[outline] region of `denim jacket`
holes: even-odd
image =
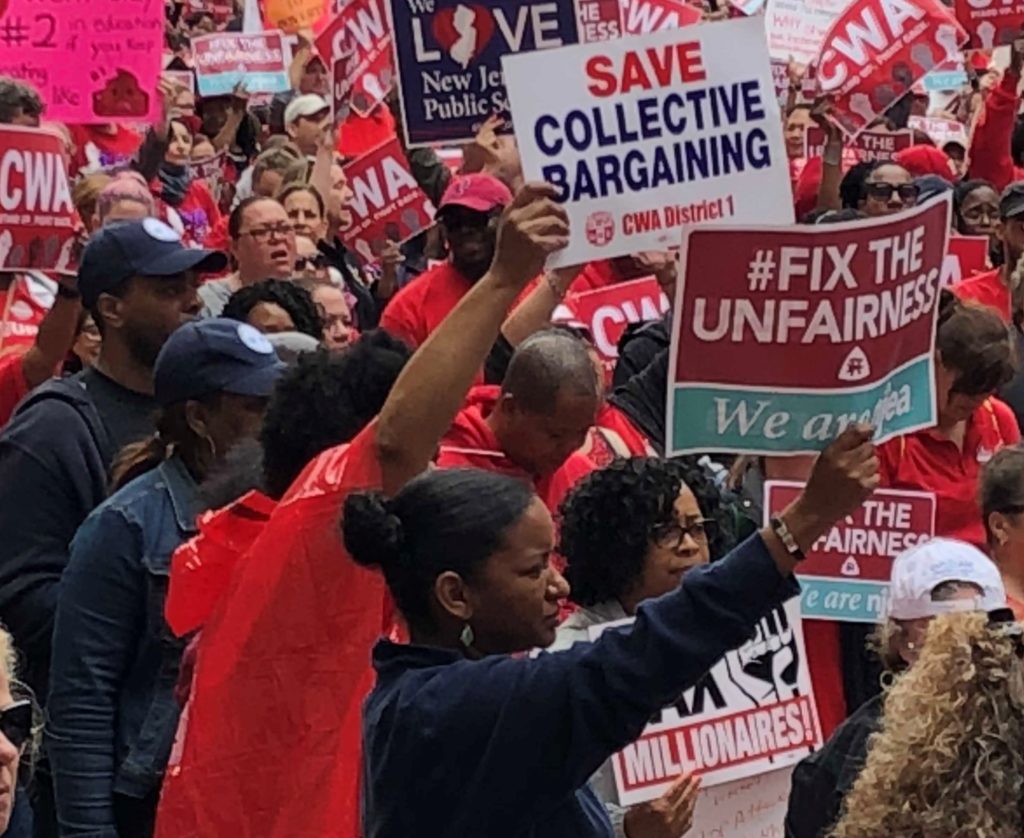
[[[186,640],[175,638],[163,620],[171,556],[175,549],[194,533],[199,504],[197,486],[180,460],[175,457],[128,484],[90,514],[72,541],[69,563],[61,582],[53,644],[46,741],[53,772],[61,835],[117,838],[113,801],[114,794],[142,799],[159,788],[176,731],[179,712],[173,693]]]

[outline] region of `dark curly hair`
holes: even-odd
[[[222,313],[223,317],[247,323],[250,312],[260,303],[276,304],[286,311],[294,324],[296,331],[309,335],[319,341],[323,340],[323,321],[317,307],[308,291],[295,283],[274,279],[267,279],[261,282],[240,289],[232,294],[225,305]]]
[[[586,607],[623,596],[641,576],[654,528],[674,522],[674,504],[684,484],[693,492],[705,517],[715,520],[719,525],[708,535],[711,560],[721,557],[732,543],[732,526],[718,491],[700,466],[687,457],[668,461],[655,458],[636,457],[616,460],[605,469],[591,473],[576,486],[562,503],[560,510],[560,553],[567,559],[566,577],[571,584],[571,601]]]
[[[380,411],[394,383],[412,353],[405,344],[379,329],[365,333],[352,345],[338,352],[321,351],[300,355],[295,364],[278,382],[264,418],[260,440],[263,448],[265,488],[271,497],[280,498],[299,474],[311,460],[326,449],[352,440]]]

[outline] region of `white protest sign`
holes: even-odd
[[[816,61],[825,36],[834,21],[851,0],[767,0],[765,16],[765,27],[770,57],[786,64],[791,58],[799,64],[807,66]]]
[[[620,804],[628,806],[661,796],[675,778],[686,772],[701,774],[704,789],[732,781],[744,779],[794,764],[820,746],[822,739],[804,645],[798,596],[762,619],[752,640],[721,658],[696,686],[686,691],[673,706],[667,707],[650,722],[638,740],[611,757]],[[590,638],[595,639],[612,624],[591,627]]]
[[[789,224],[793,219],[792,196],[780,115],[760,19],[748,18],[603,42],[503,57],[503,64],[525,176],[554,183],[568,212],[572,228],[571,243],[548,262],[554,267],[679,246],[682,226],[715,223]]]
[[[908,128],[918,130],[928,135],[937,146],[941,148],[948,143],[957,143],[966,148],[968,147],[968,139],[966,127],[959,121],[946,118],[910,116],[908,120]]]
[[[784,768],[764,774],[703,789],[699,793],[692,825],[685,838],[752,838],[782,838],[792,776],[792,768]]]

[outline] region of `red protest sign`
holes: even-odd
[[[399,142],[396,137],[347,165],[345,171],[353,196],[348,206],[353,216],[352,224],[342,234],[345,243],[366,263],[376,262],[387,241],[401,243],[417,235],[433,223],[434,207],[418,185],[410,172]]]
[[[879,489],[860,508],[840,521],[814,543],[797,570],[802,589],[801,612],[804,618],[820,618],[851,622],[876,622],[884,618],[893,559],[902,552],[930,539],[934,535],[936,502],[934,494],[909,491]],[[765,486],[764,509],[766,520],[780,513],[802,492],[804,484],[770,481]]]
[[[845,141],[843,150],[842,163],[844,169],[863,161],[887,160],[892,158],[894,154],[911,146],[913,138],[909,131],[890,132],[882,131],[863,131]],[[816,126],[810,126],[805,133],[805,157],[809,158],[823,156],[826,139],[824,131]]]
[[[889,582],[893,559],[902,552],[934,536],[935,496],[930,493],[879,489],[852,514],[841,520],[814,543],[798,570],[799,576],[833,577],[883,582]],[[766,483],[766,515],[777,515],[798,497],[803,488],[802,483],[770,482]]]
[[[48,130],[0,124],[0,270],[18,270],[31,269],[73,273],[72,255],[76,218],[67,177],[67,162],[64,156],[64,141],[59,135]]]
[[[893,216],[825,226],[685,229],[674,313],[668,415],[670,430],[667,448],[674,454],[713,450],[759,453],[809,453],[822,449],[850,422],[872,422],[877,442],[934,424],[934,336],[940,280],[950,223],[949,197]]]
[[[572,319],[587,326],[593,338],[593,342],[609,376],[618,358],[618,343],[628,325],[659,319],[669,309],[669,302],[654,276],[628,282],[615,284],[592,291],[566,295],[563,305]]]
[[[576,0],[580,39],[584,43],[610,40],[621,37],[623,33],[622,6],[620,0]]]
[[[703,17],[700,9],[682,0],[623,0],[623,22],[625,33],[629,35],[644,34],[677,28],[698,23]]]
[[[833,107],[832,116],[847,134],[857,134],[910,90],[913,84],[943,62],[958,55],[960,46],[967,40],[967,34],[940,0],[854,0],[835,21],[825,37],[816,69],[822,93],[830,97]]]
[[[955,10],[957,19],[970,36],[969,47],[973,49],[989,49],[1010,44],[1019,37],[1024,24],[1024,4],[1018,0],[955,0]]]
[[[943,267],[942,286],[948,286],[988,269],[989,245],[989,239],[984,236],[967,236],[951,235],[948,243],[947,254]]]
[[[315,40],[316,49],[329,66],[336,66],[336,62],[344,61],[342,72],[346,73],[351,109],[365,116],[386,97],[394,83],[394,68],[392,54],[392,35],[383,0],[351,0],[334,18]]]

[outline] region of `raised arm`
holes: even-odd
[[[496,338],[508,311],[524,286],[542,270],[547,255],[568,245],[568,218],[563,208],[554,201],[556,190],[548,184],[526,184],[506,211],[498,232],[495,257],[488,273],[472,288],[410,360],[397,381],[379,416],[376,432],[377,453],[381,465],[384,491],[391,495],[425,469],[434,456],[441,437],[447,431]]]
[[[1011,50],[1011,63],[998,82],[988,93],[973,128],[969,151],[969,174],[971,178],[988,180],[1000,191],[1016,179],[1016,171],[1011,154],[1011,138],[1020,102],[1018,90],[1020,83],[1023,53],[1012,45]]]
[[[462,678],[446,682],[452,709],[436,730],[438,742],[457,741],[462,751],[490,755],[481,763],[472,762],[473,782],[488,791],[493,824],[478,824],[482,835],[504,822],[521,823],[527,802],[532,812],[542,812],[582,786],[603,761],[639,736],[653,713],[673,702],[684,690],[694,685],[724,654],[751,638],[758,621],[800,591],[791,575],[796,563],[771,529],[767,527],[738,546],[719,562],[688,572],[678,590],[641,605],[634,625],[608,630],[594,644],[578,643],[569,650],[528,660],[505,657],[461,665]],[[877,484],[877,464],[868,429],[850,429],[822,454],[800,498],[780,516],[805,552],[837,520],[860,506]]]

